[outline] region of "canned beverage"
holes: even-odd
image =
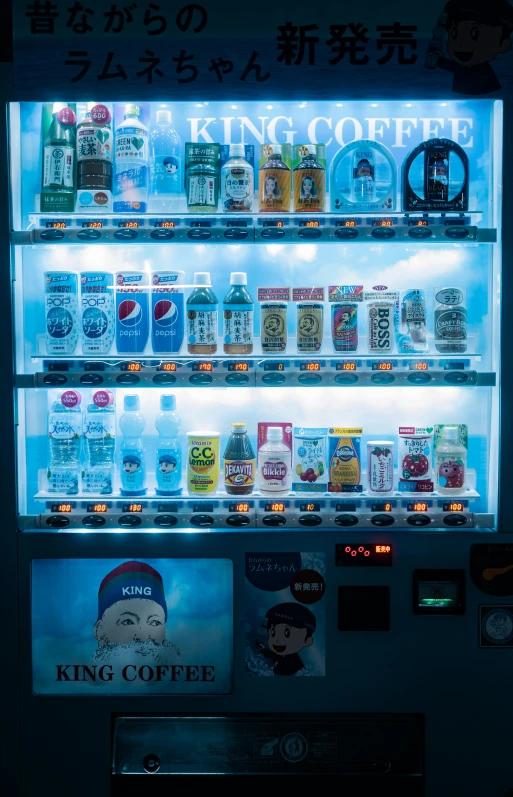
[[[297,346],[298,352],[319,352],[322,346],[323,332],[323,303],[316,303],[306,302],[297,304]]]
[[[61,354],[68,355],[73,353],[76,347],[79,331],[78,320],[78,286],[76,273],[59,271],[61,272],[46,272],[44,276],[45,280],[46,334],[46,346],[48,354]]]
[[[185,312],[183,287],[185,275],[183,271],[165,271],[153,273],[152,278],[152,344],[154,353],[179,353],[183,342],[185,322]]]
[[[108,354],[114,341],[115,329],[113,274],[104,272],[88,272],[81,274],[81,293],[82,321],[81,330],[82,350],[83,354]]]
[[[338,352],[356,352],[358,348],[358,304],[345,302],[332,304],[331,319],[332,337],[334,350]]]
[[[368,343],[369,351],[383,353],[392,351],[393,347],[394,304],[390,302],[381,301],[383,302],[371,302],[368,306]]]
[[[465,290],[454,287],[435,289],[435,346],[437,351],[441,353],[464,353],[467,349],[467,315]]]
[[[426,308],[425,292],[421,289],[409,289],[401,293],[400,318],[400,333],[398,337],[398,350],[401,352],[424,352],[428,350],[427,339]]]
[[[281,352],[285,351],[287,343],[287,303],[270,302],[261,304],[261,340],[262,352]]]
[[[374,494],[389,494],[393,492],[394,473],[393,466],[393,461],[394,443],[391,441],[369,441],[367,444],[367,466],[368,488],[369,493]]]
[[[148,274],[139,272],[121,272],[116,274],[116,343],[118,353],[141,354],[144,350],[147,342],[149,331],[149,315]]]
[[[192,494],[210,494],[216,491],[219,475],[219,454],[220,432],[213,432],[193,431],[187,433],[187,484],[188,492]]]

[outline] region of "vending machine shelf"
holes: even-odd
[[[223,243],[227,244],[318,243],[380,243],[384,242],[453,243],[494,243],[497,239],[496,228],[478,228],[477,223],[482,214],[479,210],[469,213],[410,213],[398,212],[362,214],[358,216],[336,213],[319,213],[308,216],[304,213],[272,214],[201,214],[180,212],[164,217],[153,214],[104,214],[92,217],[74,214],[29,214],[30,229],[13,231],[11,242],[16,245],[75,244]]]
[[[412,370],[406,366],[395,366],[378,369],[368,367],[345,369],[336,362],[314,363],[308,362],[305,369],[302,362],[278,361],[260,362],[256,364],[245,362],[245,369],[230,369],[230,363],[211,361],[192,363],[175,363],[176,369],[162,369],[161,365],[134,369],[122,369],[115,365],[76,370],[54,369],[33,374],[18,374],[14,383],[19,388],[110,387],[132,388],[155,387],[192,387],[196,388],[217,387],[261,387],[265,388],[282,387],[493,387],[496,383],[496,374],[492,372],[481,372],[453,367],[446,369],[435,367],[431,369]]]

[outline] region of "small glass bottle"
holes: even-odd
[[[259,212],[289,212],[291,199],[291,170],[282,159],[282,150],[281,145],[264,145],[263,151],[268,160],[259,168]]]
[[[247,434],[247,427],[245,423],[232,423],[232,433],[230,437],[224,454],[223,463],[225,489],[228,494],[239,495],[246,495],[253,492],[255,477],[255,455]]]
[[[221,198],[223,211],[228,213],[237,212],[251,212],[254,196],[254,171],[252,166],[245,158],[245,149],[244,144],[230,144],[229,153],[229,159],[221,169]]]

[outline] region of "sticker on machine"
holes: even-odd
[[[230,694],[232,686],[233,573],[232,562],[227,559],[184,559],[134,560],[112,559],[37,559],[32,562],[32,653],[33,690],[36,694],[97,695],[126,694]]]
[[[247,674],[254,676],[325,676],[325,554],[318,552],[258,552],[245,554],[246,599],[245,610],[245,661]]]
[[[479,605],[479,646],[482,648],[513,648],[513,605]]]

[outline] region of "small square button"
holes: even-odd
[[[338,631],[390,631],[390,592],[388,586],[343,586],[338,588]]]

